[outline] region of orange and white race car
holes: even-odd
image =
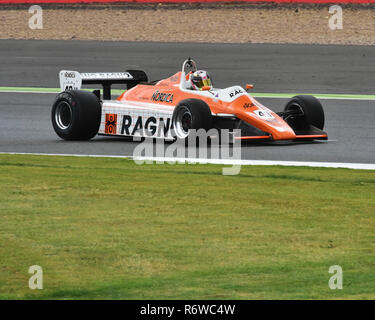
[[[241,130],[241,134],[238,138],[243,140],[262,141],[328,139],[327,133],[323,132],[324,122],[324,111],[319,101],[315,97],[303,95],[292,98],[286,105],[283,112],[275,113],[250,96],[247,92],[252,86],[247,84],[245,89],[240,86],[233,86],[223,89],[213,88],[207,72],[198,70],[194,61],[190,58],[183,63],[182,70],[166,79],[149,82],[146,73],[140,70],[129,70],[125,72],[105,73],[80,73],[76,71],[60,71],[60,84],[62,92],[57,96],[52,108],[52,122],[55,132],[62,138],[68,140],[86,140],[98,135],[129,136],[138,136],[171,139],[180,138],[185,140],[193,130],[217,128],[218,129]],[[127,90],[115,99],[111,99],[111,86],[118,83],[127,85]],[[102,84],[103,94],[98,89],[92,92],[80,89],[83,84]]]

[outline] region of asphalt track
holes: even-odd
[[[236,84],[254,83],[256,92],[359,94],[375,94],[375,47],[365,46],[280,45],[235,44],[143,43],[120,42],[74,41],[44,41],[0,40],[0,87],[41,87],[54,88],[58,87],[58,70],[67,69],[82,71],[120,71],[130,68],[144,69],[152,79],[159,79],[172,74],[180,69],[182,61],[188,57],[193,57],[201,67],[210,71],[216,87],[223,87]],[[375,163],[375,101],[358,100],[322,99],[326,114],[326,130],[329,135],[329,141],[304,144],[291,143],[274,145],[264,144],[245,144],[242,149],[242,159],[366,163]],[[90,142],[68,142],[60,140],[53,131],[50,120],[50,110],[55,94],[33,93],[10,93],[0,92],[0,152],[52,153],[65,154],[131,155],[136,144],[128,139],[118,138],[97,137]],[[276,111],[282,110],[287,100],[281,99],[259,98],[259,101]]]

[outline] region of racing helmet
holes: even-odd
[[[207,71],[201,70],[196,70],[191,76],[192,89],[198,90],[202,90],[203,87],[210,87],[210,91],[213,87],[212,84],[211,79]]]

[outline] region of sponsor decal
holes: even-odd
[[[66,78],[75,78],[76,75],[75,72],[65,72],[64,75]]]
[[[126,72],[107,72],[103,73],[81,73],[81,77],[86,80],[92,80],[111,79],[131,79],[133,78],[130,73]]]
[[[63,70],[61,70],[59,74],[60,86],[61,91],[74,90],[80,89],[81,85],[81,78],[79,73],[75,71]]]
[[[239,94],[244,93],[244,91],[240,89],[237,89],[233,90],[233,91],[229,93],[229,97],[232,98],[233,98]]]
[[[151,100],[156,101],[171,103],[173,102],[173,94],[169,93],[163,93],[158,91],[154,92],[151,98]]]
[[[251,102],[249,103],[245,103],[243,106],[243,108],[247,109],[256,106]]]
[[[121,134],[126,135],[134,136],[136,134],[143,136],[150,136],[163,137],[167,136],[172,128],[171,118],[166,118],[161,117],[158,119],[152,116],[147,118],[141,116],[135,117],[128,115],[124,115],[123,118],[121,130]],[[130,127],[134,124],[133,128]]]
[[[116,134],[117,132],[117,114],[106,114],[105,117],[105,133],[108,134]]]

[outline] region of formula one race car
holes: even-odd
[[[74,71],[60,71],[60,80],[61,92],[57,97],[52,108],[52,121],[55,132],[64,140],[88,140],[97,135],[130,136],[138,136],[168,139],[186,139],[193,130],[203,129],[208,130],[212,128],[233,130],[240,129],[241,135],[239,139],[255,141],[299,140],[329,139],[324,130],[324,111],[319,101],[315,97],[303,95],[292,98],[285,107],[283,112],[275,113],[261,104],[246,92],[252,85],[246,85],[246,90],[240,86],[234,86],[223,89],[213,88],[207,72],[198,70],[194,61],[189,58],[183,64],[182,71],[162,80],[149,82],[146,73],[140,70],[130,70],[114,73],[81,73]],[[120,83],[127,85],[127,90],[115,99],[111,99],[111,85]],[[98,89],[92,92],[80,90],[83,84],[101,84],[103,88],[103,96]]]

